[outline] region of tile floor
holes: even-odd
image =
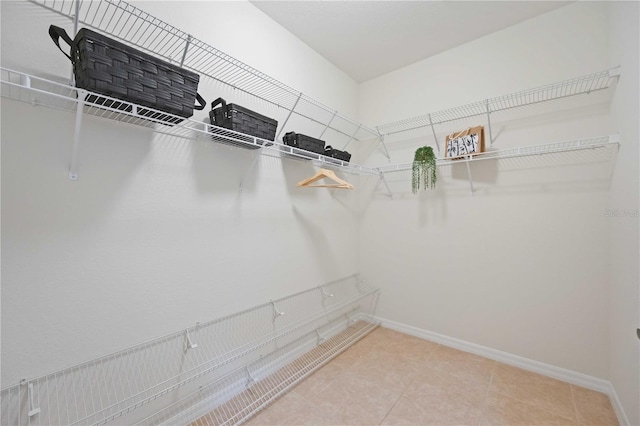
[[[378,328],[294,388],[247,422],[249,426],[266,425],[579,425],[619,425],[607,395],[513,367],[485,358],[383,328]]]

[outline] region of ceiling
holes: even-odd
[[[486,35],[563,6],[570,2],[550,1],[262,1],[253,0],[253,4],[328,60],[358,82],[363,82]]]

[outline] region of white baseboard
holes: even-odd
[[[620,401],[613,385],[609,381],[609,388],[607,392],[605,392],[609,397],[614,410],[619,422],[621,426],[630,426],[631,424],[622,405]]]
[[[387,328],[467,352],[475,354],[507,364],[596,391],[601,392],[609,396],[611,402],[620,424],[624,426],[629,425],[629,421],[612,385],[609,381],[523,357],[473,343],[426,330],[383,318],[377,317],[382,327]]]

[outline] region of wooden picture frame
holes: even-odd
[[[479,126],[468,128],[465,130],[447,135],[445,141],[445,159],[458,159],[485,152],[484,126]]]

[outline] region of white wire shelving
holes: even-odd
[[[553,143],[499,150],[492,150],[455,159],[436,158],[436,166],[449,166],[462,163],[466,164],[471,192],[473,195],[474,189],[470,163],[487,160],[497,160],[522,157],[546,155],[550,154],[586,150],[619,148],[620,142],[620,134],[614,134],[612,135],[581,139]],[[412,170],[413,163],[404,163],[384,166],[373,168],[380,173],[382,177],[386,173],[398,172]],[[390,196],[393,194],[387,185],[386,188]]]
[[[286,120],[281,124],[276,140],[283,130],[292,114],[308,119],[322,127],[321,138],[328,130],[347,138],[345,149],[353,140],[360,141],[375,139],[384,149],[385,156],[389,157],[388,152],[376,130],[353,120],[335,110],[252,67],[234,58],[186,32],[175,27],[126,2],[119,0],[28,0],[33,3],[70,19],[74,22],[74,30],[80,24],[106,34],[123,42],[212,79],[260,100],[284,109],[289,112]]]
[[[615,67],[610,69],[542,86],[480,101],[418,116],[376,126],[377,130],[383,137],[422,128],[430,127],[439,152],[440,148],[435,130],[436,125],[477,116],[486,116],[490,145],[494,144],[491,126],[491,114],[498,112],[566,98],[575,96],[588,94],[609,88],[612,82],[620,76],[620,67]]]
[[[0,391],[0,424],[5,425],[92,425],[132,423],[132,414],[156,400],[163,402],[157,412],[149,417],[149,411],[140,411],[135,421],[165,418],[170,414],[171,424],[188,423],[217,408],[227,413],[232,405],[236,411],[225,419],[224,424],[235,424],[263,407],[283,390],[282,386],[259,395],[252,401],[247,395],[271,382],[295,365],[303,368],[282,384],[289,386],[300,380],[331,357],[356,341],[377,326],[374,316],[380,290],[370,286],[355,274],[350,276],[221,318],[194,326],[85,363],[8,387]],[[205,387],[197,392],[201,398],[189,406],[182,404],[171,404],[180,389],[199,384]],[[329,351],[317,349],[326,343],[333,348]],[[239,408],[238,399],[247,403]]]
[[[74,140],[72,147],[69,176],[73,180],[78,179],[78,151],[81,138],[82,113],[150,128],[155,132],[193,140],[198,139],[221,142],[238,146],[258,147],[266,154],[284,154],[290,158],[310,160],[316,165],[340,170],[347,173],[377,175],[378,173],[370,168],[292,147],[278,142],[264,140],[210,124],[172,115],[167,113],[73,87],[17,71],[1,68],[1,97],[76,113]]]
[[[248,378],[246,369],[238,369],[220,380],[214,382],[190,394],[159,412],[135,424],[138,425],[173,425],[188,420],[197,425],[208,426],[230,425],[242,423],[291,388],[345,350],[351,345],[377,327],[375,322],[355,320],[351,321],[342,318],[333,318],[327,325],[327,330],[343,330],[329,338],[311,332],[288,346],[282,347],[268,356],[260,359],[251,365],[251,370],[263,372],[260,376],[252,373]],[[225,399],[229,389],[234,389],[234,398]]]

